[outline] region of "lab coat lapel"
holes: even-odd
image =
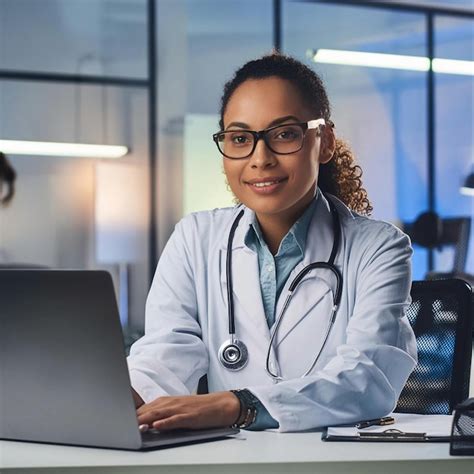
[[[327,200],[319,191],[315,210],[308,230],[303,261],[298,264],[291,273],[279,297],[275,315],[279,317],[288,292],[288,287],[301,270],[311,263],[316,262],[327,262],[332,250],[334,235],[331,212]],[[316,269],[309,272],[299,284],[281,321],[275,341],[275,345],[280,344],[288,335],[311,311],[335,286],[335,280],[330,270]],[[325,328],[325,323],[322,319],[321,327]]]
[[[241,337],[243,324],[253,326],[264,338],[268,343],[270,339],[270,334],[264,310],[260,286],[258,257],[257,253],[248,248],[245,244],[245,236],[250,224],[252,211],[245,209],[245,213],[240,222],[234,236],[232,247],[232,276],[236,332],[237,338]],[[221,287],[227,300],[226,259],[227,242],[221,252]],[[239,304],[245,313],[239,317]],[[245,322],[241,319],[245,317]]]

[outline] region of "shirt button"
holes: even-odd
[[[267,269],[268,272],[272,272],[273,268],[270,266],[268,266]]]

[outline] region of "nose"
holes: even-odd
[[[277,162],[277,159],[275,155],[268,147],[262,137],[257,141],[256,146],[254,151],[250,157],[250,167],[258,169],[256,168],[266,169],[264,168],[275,166]]]

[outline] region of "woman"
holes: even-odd
[[[277,428],[281,431],[295,431],[380,417],[393,410],[401,390],[416,362],[415,338],[403,311],[408,304],[411,276],[409,239],[392,225],[362,216],[372,209],[360,181],[360,169],[353,164],[351,152],[334,136],[328,99],[319,77],[302,63],[277,53],[245,64],[225,86],[221,109],[220,131],[213,137],[222,154],[227,182],[241,206],[191,214],[179,222],[160,259],[147,302],[145,336],[132,347],[129,366],[139,423],[146,429],[202,428],[233,425],[251,429]],[[313,262],[322,262],[303,276],[288,305],[284,305],[290,285],[305,266]],[[210,395],[192,395],[201,376],[207,373]],[[235,331],[230,327],[229,306],[233,307]],[[328,267],[327,262],[334,261],[335,270]]]

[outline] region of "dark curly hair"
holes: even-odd
[[[3,197],[1,192],[0,195],[0,205],[6,205],[10,202],[13,197],[15,189],[14,185],[16,177],[16,173],[4,154],[0,151],[0,190],[4,182],[7,186],[7,190]]]
[[[314,71],[296,59],[278,52],[274,52],[258,59],[249,61],[236,71],[234,77],[225,84],[221,101],[219,126],[222,131],[224,127],[223,118],[230,98],[236,89],[244,82],[249,79],[261,79],[275,76],[290,81],[299,91],[301,95],[311,108],[317,118],[324,118],[327,123],[332,123],[330,119],[331,113],[328,97],[321,79]],[[334,155],[328,163],[320,165],[318,184],[321,190],[336,196],[350,208],[359,213],[368,215],[372,212],[372,208],[366,192],[362,185],[362,168],[355,163],[354,155],[346,143],[337,138]]]

